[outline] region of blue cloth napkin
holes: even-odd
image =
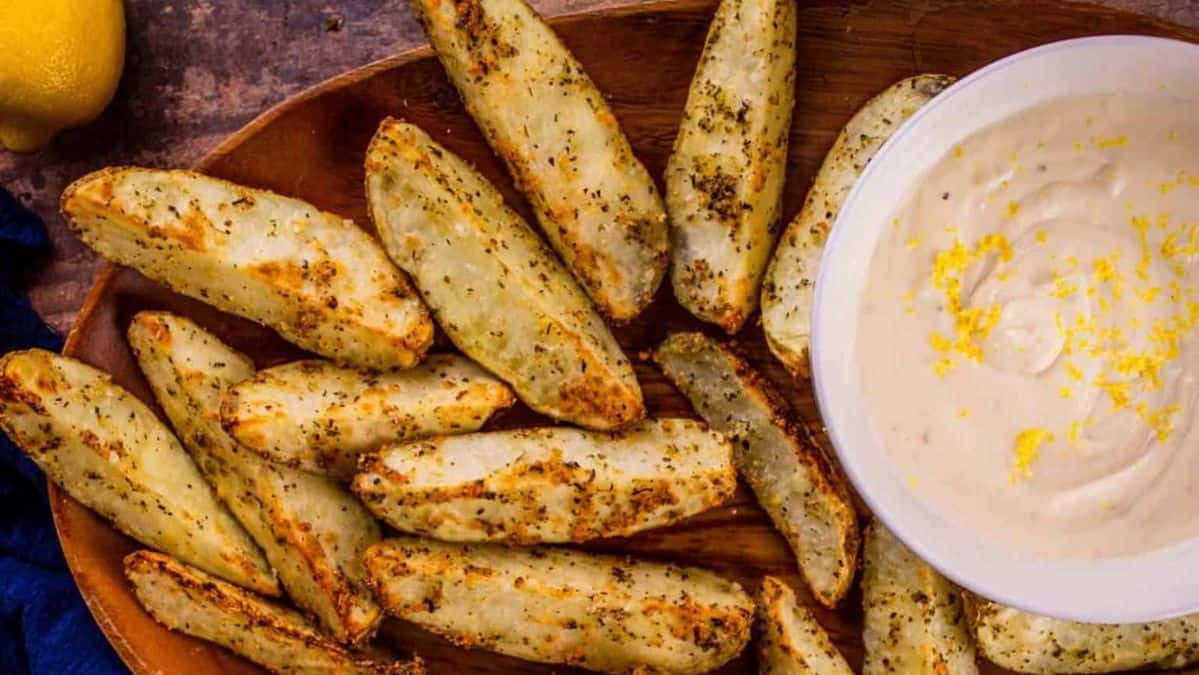
[[[9,675],[124,675],[127,671],[101,633],[84,604],[65,563],[48,508],[45,479],[37,467],[0,432],[0,672]],[[34,346],[58,351],[63,341],[41,321],[26,298],[14,288],[28,268],[50,245],[41,220],[0,187],[0,353]]]

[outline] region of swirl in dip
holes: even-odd
[[[1193,106],[1163,96],[1149,99],[1111,95],[1063,99],[1030,109],[969,137],[935,165],[888,224],[874,252],[861,305],[857,349],[865,401],[875,432],[913,490],[944,516],[985,532],[996,541],[1053,558],[1097,558],[1149,551],[1199,535],[1199,434],[1193,423],[1199,401],[1199,118]]]

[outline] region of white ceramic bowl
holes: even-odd
[[[935,512],[908,488],[867,419],[855,356],[859,300],[875,244],[893,210],[909,196],[922,176],[958,142],[980,129],[1037,104],[1067,96],[1109,93],[1168,95],[1199,101],[1199,45],[1139,36],[1110,36],[1064,41],[1022,52],[987,66],[953,85],[910,118],[879,151],[846,199],[826,247],[817,284],[813,321],[812,352],[814,383],[824,421],[848,477],[877,516],[918,555],[959,585],[999,602],[1040,614],[1090,622],[1134,622],[1160,619],[1199,611],[1199,539],[1154,552],[1095,561],[1047,561],[993,544],[985,532],[953,524]]]

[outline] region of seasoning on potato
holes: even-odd
[[[800,568],[817,601],[831,608],[848,592],[853,580],[859,545],[857,517],[843,481],[823,451],[800,426],[788,420],[789,410],[766,380],[726,347],[699,333],[678,333],[670,335],[654,352],[654,361],[691,402],[697,413],[715,429],[728,435],[735,449],[734,458],[739,472],[751,486],[759,503],[795,553]]]
[[[255,373],[252,361],[188,319],[164,312],[141,312],[134,317],[127,336],[140,366],[172,425],[213,489],[261,547],[292,601],[312,614],[340,642],[357,645],[372,636],[383,614],[366,585],[361,558],[366,548],[381,538],[379,527],[368,511],[347,490],[326,478],[287,467],[270,464],[236,444],[220,427],[219,408],[222,396],[229,387]]]
[[[144,550],[132,553],[124,558],[124,571],[140,603],[155,620],[170,629],[216,643],[275,673],[299,675],[422,675],[426,672],[419,659],[403,661],[349,651],[323,634],[301,614],[190,567],[167,555]]]
[[[524,0],[469,0],[454,2],[414,0],[413,6],[431,44],[469,112],[530,203],[546,237],[602,314],[620,324],[633,319],[650,303],[664,275],[669,259],[669,243],[664,206],[652,179],[636,156],[604,97],[556,35]]]
[[[763,579],[758,598],[758,615],[761,633],[758,639],[759,663],[759,675],[854,675],[844,658],[815,618],[810,608],[800,604],[791,588],[776,578],[768,576]]]
[[[515,400],[509,387],[466,358],[450,354],[432,354],[416,367],[383,373],[343,367],[326,361],[304,360],[265,369],[230,388],[221,408],[224,428],[243,445],[270,461],[348,481],[355,474],[359,457],[388,443],[408,441],[429,436],[473,432],[482,427],[494,413],[512,405]]]
[[[957,588],[916,556],[878,521],[866,528],[862,585],[865,622],[863,637],[866,652],[863,670],[864,675],[940,673],[946,675],[978,675],[974,646]]]
[[[1043,675],[1108,673],[1152,667],[1161,668],[1177,668],[1199,662],[1199,613],[1156,622],[1128,624],[1091,624],[1039,616],[967,594],[967,614],[980,653],[994,663],[1017,672]]]
[[[905,119],[955,81],[951,76],[926,74],[905,79],[892,85],[866,103],[844,127],[824,160],[800,212],[784,231],[767,270],[761,296],[762,321],[768,347],[795,376],[807,378],[809,372],[808,353],[811,330],[811,312],[819,263],[828,234],[845,198],[860,174],[882,145]]]
[[[752,599],[735,583],[704,570],[555,548],[511,549],[493,544],[457,544],[403,537],[384,541],[368,550],[366,564],[378,596],[388,613],[414,623],[463,646],[486,649],[533,661],[571,665],[606,673],[625,673],[639,668],[682,675],[710,672],[738,655],[749,640],[754,607]]]
[[[460,350],[510,385],[520,399],[537,412],[593,429],[609,430],[627,426],[645,417],[641,390],[631,364],[587,298],[522,218],[506,205],[499,191],[467,164],[412,125],[389,119],[383,121],[368,149],[366,167],[368,207],[390,257],[411,276],[442,327]]]
[[[683,118],[665,173],[666,201],[673,242],[672,283],[676,300],[699,319],[722,326],[729,333],[737,332],[757,306],[760,284],[778,232],[791,117],[794,99],[796,12],[794,0],[723,0],[717,8],[690,89]]]
[[[391,446],[365,458],[352,489],[377,516],[398,530],[449,541],[494,541],[526,544],[578,542],[605,537],[627,536],[646,529],[668,525],[725,502],[737,488],[731,446],[719,434],[692,420],[659,418],[620,433],[592,432],[564,427],[553,427],[469,434]]]
[[[61,197],[63,219],[82,241],[112,262],[130,267],[180,293],[273,328],[286,339],[307,350],[347,364],[376,369],[413,366],[432,343],[433,327],[429,315],[404,275],[394,268],[375,239],[350,221],[291,198],[190,172],[132,168],[109,168],[89,174],[70,185]]]
[[[79,361],[39,349],[11,352],[0,358],[0,428],[64,491],[114,524],[117,529],[144,544],[166,552],[213,574],[266,595],[280,595],[278,583],[262,552],[232,514],[221,504],[186,451],[151,409],[101,371]]]

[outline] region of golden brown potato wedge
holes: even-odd
[[[724,438],[696,421],[660,418],[616,434],[557,427],[470,434],[389,447],[363,459],[362,470],[354,480],[353,490],[379,518],[401,531],[429,536],[446,541],[491,541],[527,544],[577,542],[606,537],[627,536],[649,528],[667,525],[725,502],[737,488],[731,448]]]
[[[223,403],[222,416],[225,428],[243,445],[271,461],[348,481],[355,474],[359,456],[389,443],[479,430],[494,412],[509,407],[515,400],[509,387],[464,357],[435,353],[411,369],[379,373],[338,366],[329,362],[313,360],[295,362],[263,370],[232,388]]]
[[[709,28],[706,43],[691,85],[681,124],[665,173],[666,201],[673,241],[672,284],[677,301],[699,319],[720,325],[729,333],[737,332],[757,306],[760,284],[778,231],[791,116],[794,99],[796,9],[794,0],[722,0]]]
[[[1004,606],[967,594],[967,613],[980,653],[994,663],[1017,672],[1034,674],[1109,673],[1150,667],[1177,668],[1199,661],[1199,613],[1163,621],[1132,624],[1092,624],[1042,617]]]
[[[184,448],[148,407],[102,372],[82,362],[39,349],[6,353],[0,360],[0,427],[60,488],[113,523],[118,529],[146,545],[159,549],[230,581],[270,596],[281,593],[274,575],[261,551],[226,507],[221,504]]]
[[[140,603],[155,620],[167,627],[220,645],[276,673],[299,675],[421,675],[425,672],[420,660],[400,661],[353,653],[322,634],[302,615],[181,563],[168,556],[148,551],[137,551],[124,558],[124,570]]]
[[[81,240],[109,260],[132,268],[174,290],[268,326],[301,347],[339,361],[368,368],[408,367],[419,361],[433,339],[432,321],[406,278],[390,264],[376,240],[348,220],[322,211],[301,201],[190,172],[115,167],[91,173],[69,186],[60,200],[64,219]]]
[[[218,407],[227,388],[255,373],[252,361],[188,319],[163,312],[141,312],[134,317],[127,336],[141,368],[178,435],[218,495],[259,544],[294,603],[309,612],[340,642],[357,645],[373,635],[383,614],[366,585],[362,557],[366,549],[381,538],[379,527],[363,506],[347,490],[327,478],[268,463],[237,445],[221,428]]]
[[[651,177],[634,154],[607,103],[570,52],[524,0],[412,0],[418,17],[435,51],[468,110],[529,201],[550,243],[603,314],[620,323],[632,319],[651,301],[669,263],[669,244],[664,207]]]
[[[917,557],[880,523],[874,522],[866,529],[864,551],[864,568],[862,584],[865,615],[864,641],[866,648],[863,675],[923,675],[929,673],[948,675],[977,675],[975,650],[957,588]]]
[[[854,675],[852,670],[808,607],[799,604],[793,591],[783,582],[767,575],[763,580],[758,599],[758,616],[761,633],[758,642],[759,675]]]
[[[700,333],[677,333],[668,337],[654,353],[654,360],[673,383],[690,399],[697,413],[715,429],[727,435],[733,443],[738,471],[752,488],[758,500],[795,553],[799,567],[817,600],[831,608],[848,592],[853,579],[859,546],[857,517],[844,482],[822,450],[800,425],[790,422],[786,405],[766,380],[729,349]]]
[[[390,257],[410,274],[441,325],[459,349],[510,385],[522,401],[538,412],[590,428],[606,430],[627,426],[645,417],[643,398],[634,371],[609,330],[553,255],[487,180],[415,126],[388,119],[384,121],[367,151],[366,176],[369,209]]]
[[[378,597],[389,613],[422,626],[461,645],[486,649],[534,661],[574,665],[604,673],[626,673],[640,667],[682,675],[713,670],[740,654],[749,638],[754,603],[737,584],[707,571],[556,548],[515,549],[491,544],[455,544],[403,537],[376,544],[367,552],[367,567]]]
[[[763,282],[761,301],[763,327],[768,345],[777,358],[797,377],[807,377],[809,373],[808,350],[811,329],[810,318],[819,263],[827,237],[845,198],[860,174],[881,146],[905,119],[951,84],[955,79],[946,75],[925,74],[906,79],[896,83],[867,102],[846,125],[825,158],[800,212],[786,229],[777,246]]]

